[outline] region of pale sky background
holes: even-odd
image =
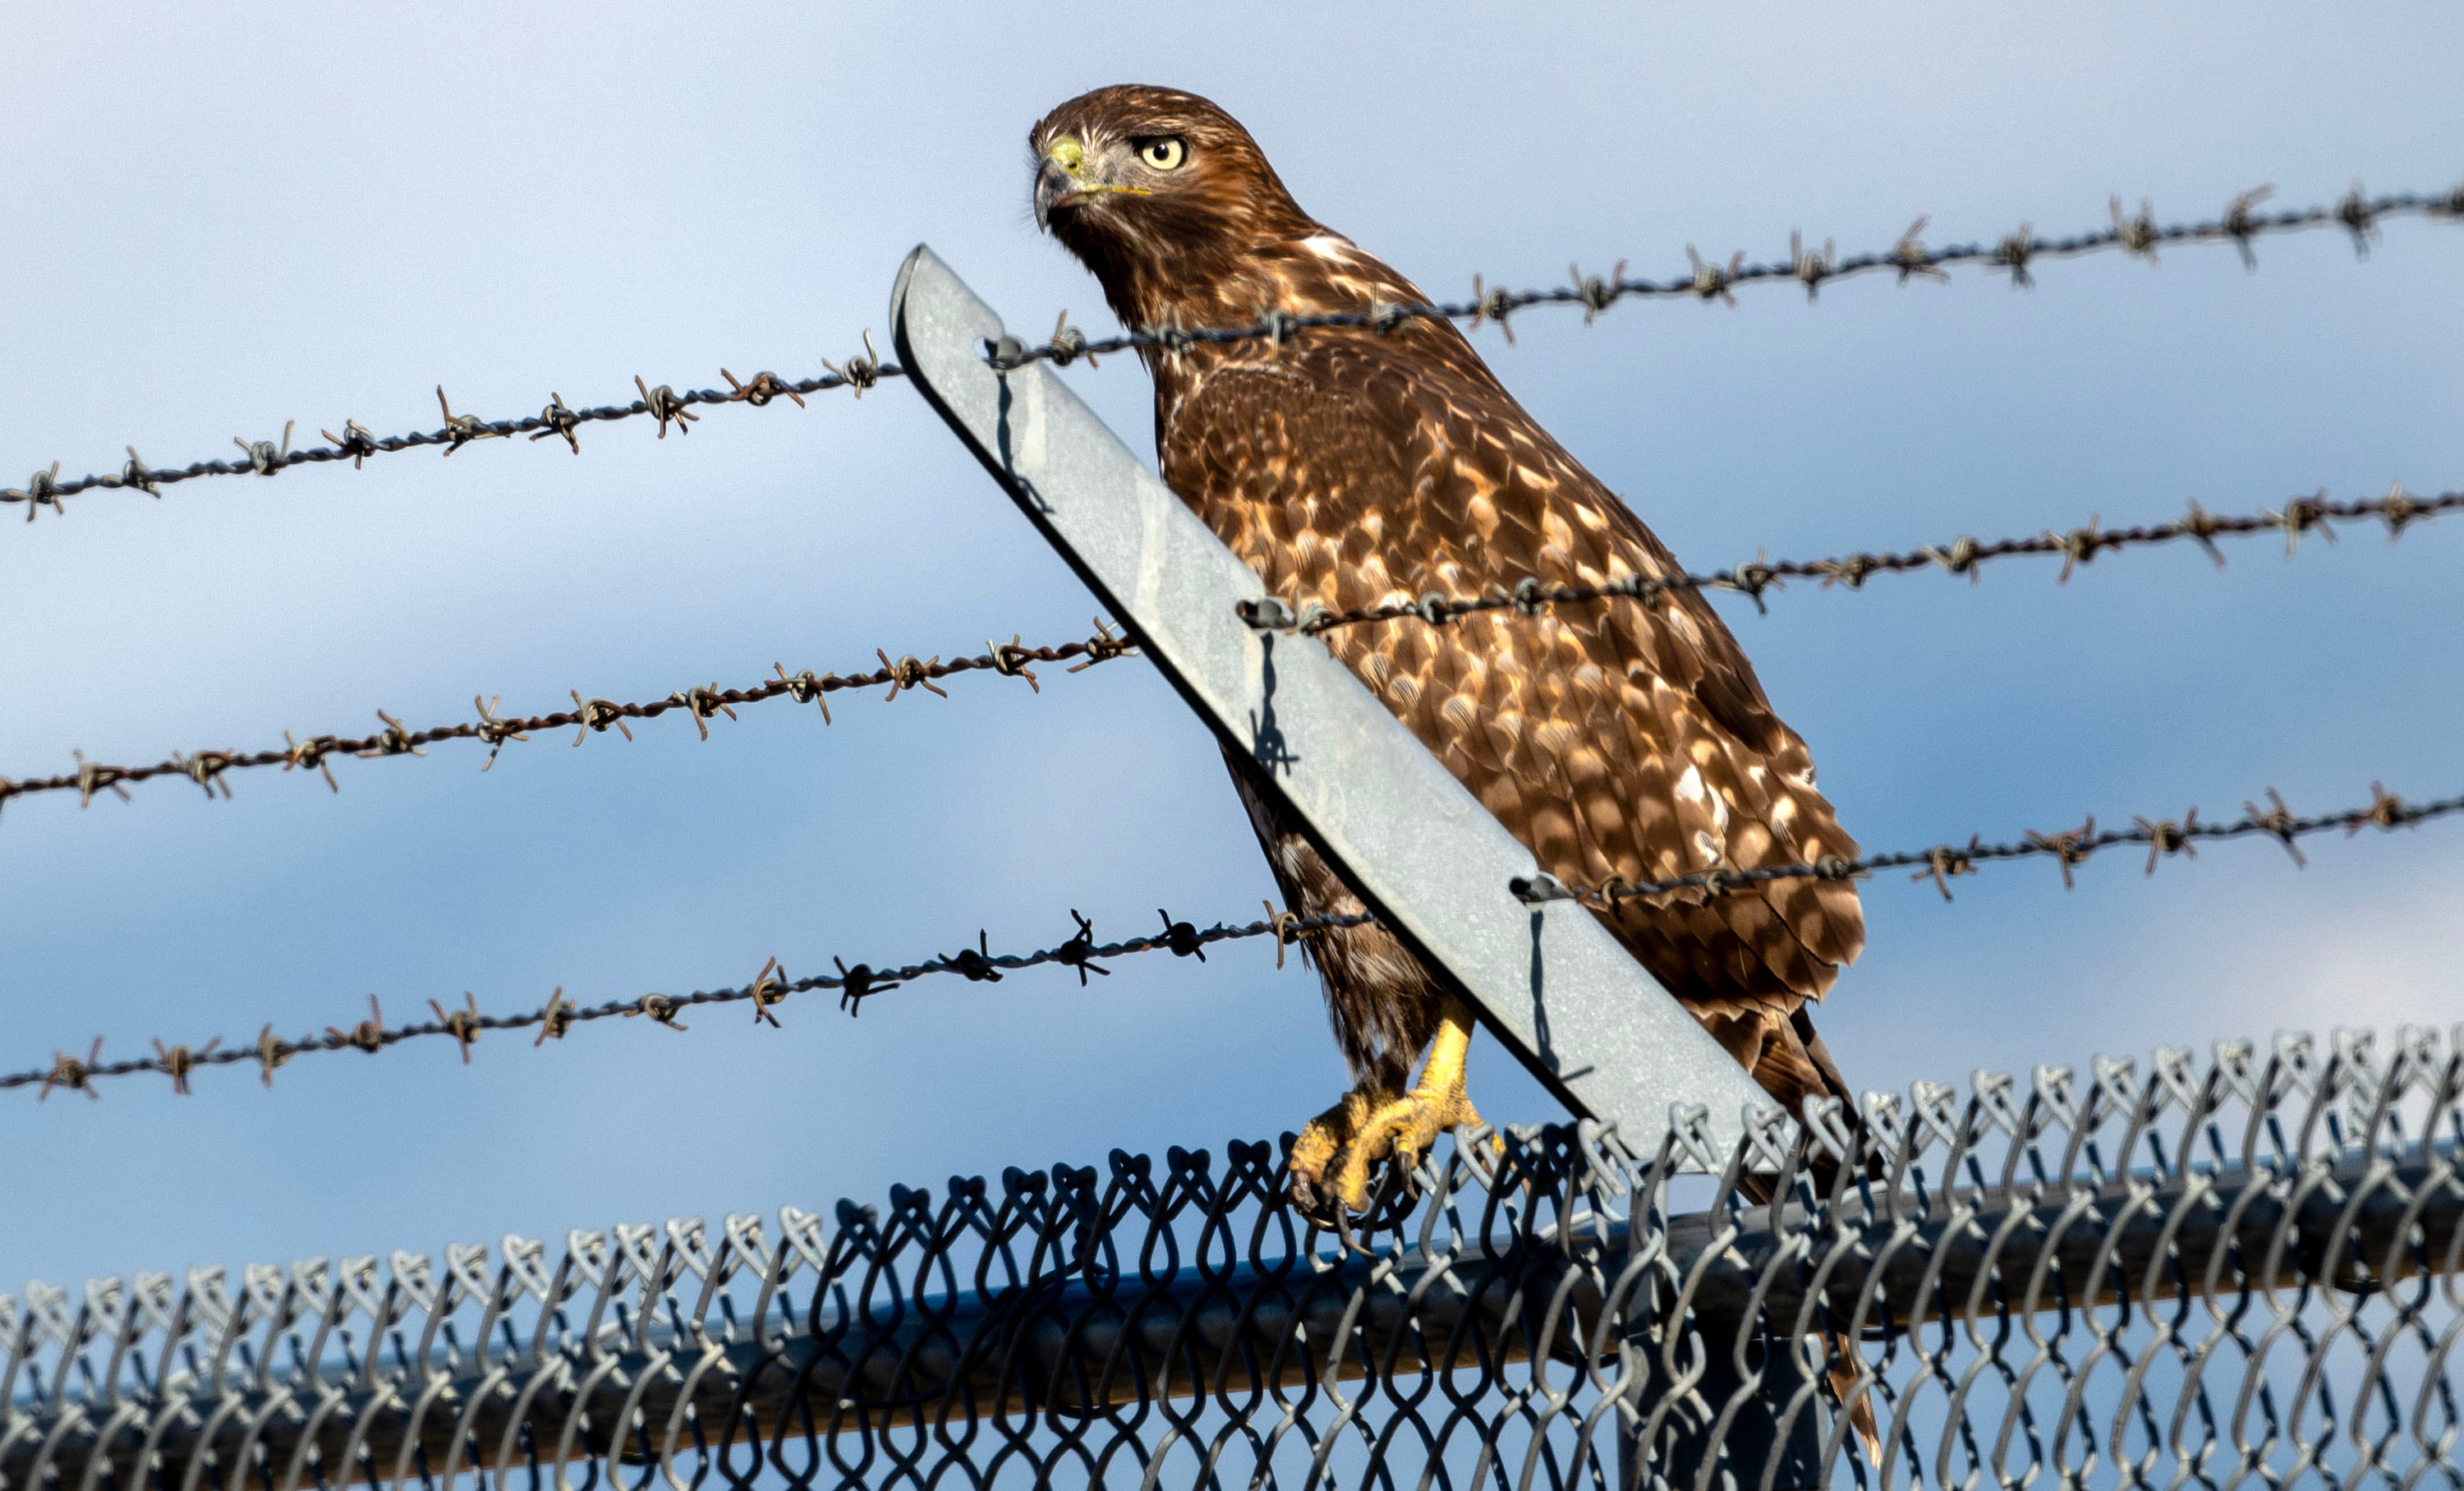
[[[299,427],[432,428],[434,384],[491,417],[768,368],[800,376],[876,337],[900,256],[924,239],[1029,333],[1062,310],[1108,328],[1093,283],[1031,227],[1023,132],[1052,103],[1104,82],[1162,81],[1210,94],[1250,125],[1305,206],[1444,296],[1592,270],[1681,271],[1686,248],[1777,256],[1793,228],[1866,250],[1929,212],[1936,242],[2099,227],[2112,192],[2190,218],[2262,182],[2295,204],[2464,179],[2454,111],[2464,18],[2448,6],[2106,5],[1628,9],[1013,6],[98,7],[20,2],[0,22],[13,77],[44,80],[0,149],[0,473],[181,463]],[[226,804],[174,781],[99,802],[24,800],[0,816],[0,1068],[78,1052],[351,1024],[373,990],[397,1020],[471,990],[490,1011],[742,983],[773,953],[791,969],[1059,942],[1075,905],[1107,936],[1253,915],[1271,887],[1206,734],[1140,663],[1045,682],[962,679],[949,697],[758,706],[701,744],[680,717],[569,749],[561,740],[337,767],[341,796],[297,774],[242,773]],[[75,501],[65,519],[0,527],[0,773],[303,735],[466,719],[474,690],[524,712],[796,670],[1083,635],[1093,605],[910,389],[712,412],[682,440],[633,422],[561,443],[511,443]],[[535,1051],[526,1035],[299,1059],[263,1089],[249,1067],[107,1083],[102,1096],[0,1094],[0,1280],[363,1252],[796,1203],[1293,1127],[1342,1084],[1313,982],[1253,942],[1192,962],[1146,956],[1083,990],[1067,970],[915,985],[848,1018],[808,995],[761,1031],[741,1006],[690,1016],[691,1034],[608,1021]],[[1519,396],[1697,567],[2180,512],[2464,483],[2464,232],[2406,221],[2361,263],[2340,232],[2262,243],[2255,276],[2222,248],[2046,265],[2027,294],[1995,276],[1620,307],[1595,323],[1541,313],[1480,343]],[[1725,607],[1854,833],[1877,849],[2238,806],[2272,783],[2302,811],[2464,787],[2464,520],[2387,541],[2359,527],[2289,562],[2253,542],[2219,574],[2194,550],[2105,556],[2063,590],[2028,565]],[[2456,1018],[2464,835],[2441,827],[2312,845],[2305,874],[2264,842],[2213,847],[2145,880],[2126,852],[2098,859],[2069,895],[2044,863],[1963,880],[1955,904],[1894,876],[1867,887],[1871,945],[1821,1014],[1851,1079],[1873,1087],[2295,1028]],[[1128,358],[1067,374],[1138,447],[1150,430],[1143,372]],[[1495,1120],[1551,1118],[1547,1097],[1484,1042],[1473,1093]]]

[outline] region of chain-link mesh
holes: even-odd
[[[1386,1187],[1371,1218],[1330,1234],[1284,1200],[1281,1156],[1264,1144],[974,1180],[835,1211],[571,1233],[561,1252],[529,1240],[357,1258],[102,1280],[0,1303],[0,1478],[9,1488],[186,1490],[501,1481],[519,1488],[1009,1485],[1654,1487],[1844,1485],[2454,1486],[2458,1420],[2448,1361],[2464,1321],[2455,1285],[2464,1201],[2455,1160],[2464,1070],[2453,1042],[2409,1030],[2388,1053],[2357,1036],[2120,1061],[1868,1097],[1861,1123],[1817,1108],[1803,1130],[1768,1113],[1731,1155],[1709,1152],[1697,1116],[1649,1156],[1589,1125],[1468,1137]],[[1874,1407],[1880,1456],[1837,1406],[1840,1386]]]

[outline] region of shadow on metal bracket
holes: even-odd
[[[1532,857],[1318,640],[1252,629],[1235,607],[1267,601],[1263,584],[1044,363],[997,370],[986,354],[1006,333],[998,316],[925,246],[901,268],[890,313],[897,358],[913,382],[1193,708],[1236,751],[1258,763],[1261,778],[1374,911],[1576,1116],[1616,1123],[1625,1143],[1646,1155],[1659,1146],[1674,1104],[1703,1104],[1723,1150],[1737,1141],[1741,1114],[1770,1102],[1738,1065],[1581,904],[1527,902],[1509,885],[1538,876]]]

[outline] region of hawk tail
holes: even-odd
[[[1813,1025],[1805,1006],[1800,1006],[1771,1035],[1751,1071],[1755,1079],[1793,1114],[1801,1114],[1805,1099],[1838,1098],[1852,1134],[1862,1128],[1852,1090]],[[1837,1404],[1842,1405],[1871,1465],[1881,1466],[1882,1445],[1872,1394],[1863,1390],[1864,1367],[1856,1341],[1843,1331],[1829,1331],[1823,1337],[1827,1380]],[[1817,1148],[1809,1156],[1808,1167],[1819,1193],[1828,1196],[1838,1183],[1841,1166]],[[1750,1172],[1741,1178],[1741,1187],[1757,1204],[1768,1204],[1773,1196],[1770,1179]],[[1880,1179],[1878,1162],[1868,1159],[1866,1174]]]

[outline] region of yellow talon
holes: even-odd
[[[1398,1095],[1393,1090],[1363,1083],[1306,1124],[1295,1143],[1289,1162],[1295,1197],[1305,1211],[1315,1210],[1326,1190],[1328,1173],[1362,1131],[1372,1114],[1391,1104]]]
[[[1305,1126],[1290,1157],[1296,1195],[1307,1207],[1331,1189],[1343,1207],[1355,1212],[1367,1209],[1373,1168],[1391,1156],[1406,1166],[1415,1165],[1442,1132],[1482,1122],[1466,1094],[1465,1059],[1472,1031],[1470,1015],[1454,999],[1444,1000],[1441,1022],[1418,1084],[1408,1093],[1360,1087]]]

